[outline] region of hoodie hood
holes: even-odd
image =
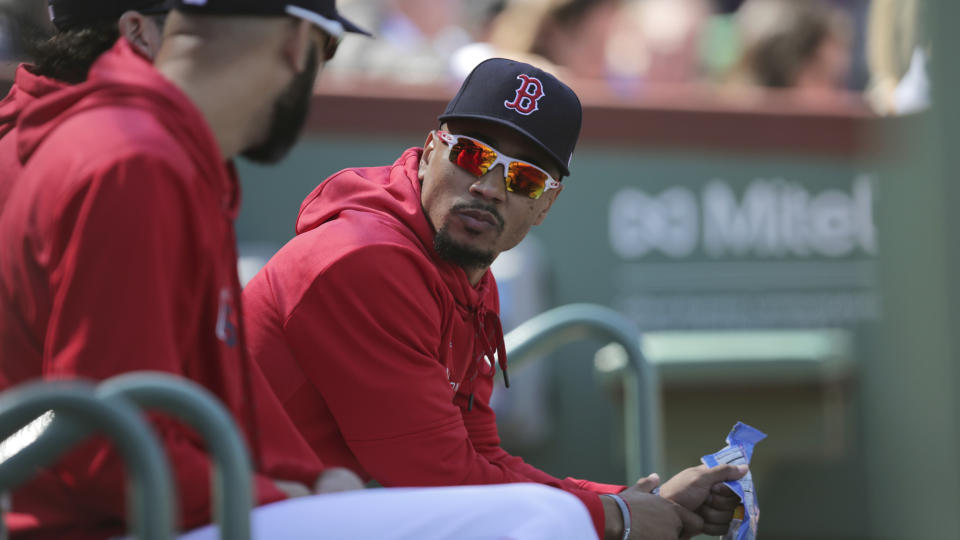
[[[475,287],[471,285],[463,269],[441,258],[434,248],[435,233],[424,212],[421,201],[421,185],[418,172],[422,148],[412,148],[405,151],[393,165],[385,167],[346,169],[334,175],[319,185],[305,200],[301,206],[296,225],[296,233],[300,235],[315,229],[325,223],[348,215],[370,220],[370,228],[388,227],[418,247],[425,257],[429,258],[452,295],[462,316],[470,318],[478,336],[473,358],[484,356],[490,360],[488,364],[478,360],[471,365],[467,373],[468,387],[472,387],[478,373],[490,375],[492,366],[498,363],[504,375],[505,383],[509,386],[502,329],[498,314],[499,308],[496,285],[489,268]]]
[[[101,56],[92,67],[87,81],[78,85],[66,87],[62,90],[35,102],[22,113],[17,126],[19,130],[17,153],[21,163],[26,163],[37,149],[54,130],[77,115],[99,107],[128,108],[149,111],[189,151],[201,177],[213,183],[213,188],[224,194],[224,206],[234,218],[239,208],[239,199],[235,176],[222,174],[224,159],[213,134],[201,113],[184,93],[161,75],[148,60],[135,51],[125,39],[121,37],[111,50]]]
[[[381,226],[386,225],[416,244],[426,257],[431,259],[459,304],[464,308],[472,311],[482,307],[487,310],[496,310],[496,303],[488,299],[491,288],[495,289],[491,272],[487,271],[476,287],[471,285],[463,269],[440,258],[434,247],[434,231],[425,215],[421,202],[421,184],[417,176],[422,148],[409,148],[391,166],[347,169],[335,174],[319,185],[302,203],[296,224],[296,234],[303,234],[345,213],[361,213]]]
[[[68,86],[67,84],[56,80],[34,74],[30,70],[32,66],[25,64],[20,64],[17,69],[14,84],[6,97],[0,103],[0,137],[4,136],[12,130],[21,114],[26,107],[38,99]]]

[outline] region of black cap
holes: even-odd
[[[342,38],[345,32],[352,32],[367,35],[371,34],[343,17],[337,12],[335,0],[176,0],[176,9],[188,13],[224,15],[257,15],[264,16],[287,15],[310,21],[335,38]]]
[[[145,14],[155,14],[166,13],[173,8],[174,0],[48,0],[48,4],[50,19],[59,32],[66,31],[76,26],[86,24],[100,20],[118,18],[127,11],[133,10]]]
[[[529,64],[501,58],[492,58],[481,63],[472,71],[438,120],[442,122],[453,119],[482,119],[509,127],[524,136],[551,156],[560,167],[564,176],[569,176],[569,165],[581,129],[582,111],[580,102],[573,90],[552,75]]]

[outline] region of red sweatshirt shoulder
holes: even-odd
[[[165,164],[176,175],[168,177],[170,181],[187,180],[197,174],[193,159],[180,141],[156,118],[156,113],[135,107],[115,106],[101,106],[75,114],[61,123],[38,145],[29,161],[32,169],[39,172],[45,169],[38,166],[45,165],[49,168],[59,168],[67,177],[76,178],[102,167],[123,161],[132,156],[147,157]],[[42,155],[42,159],[31,159],[38,154]]]
[[[401,278],[406,289],[422,287],[436,289],[440,284],[439,276],[429,257],[404,230],[396,227],[380,216],[346,211],[338,218],[296,236],[275,255],[255,281],[262,279],[269,283],[278,316],[286,319],[312,290],[322,289],[324,280],[329,279],[330,271],[339,275],[347,269],[345,277],[350,280],[350,274],[354,269],[384,274],[376,279],[379,283],[392,282]],[[361,280],[358,276],[349,285],[352,289]]]

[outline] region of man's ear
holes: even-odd
[[[295,73],[301,73],[306,69],[310,50],[313,45],[313,28],[312,23],[302,19],[297,18],[290,21],[293,26],[283,44],[282,54],[284,59],[287,61]]]
[[[539,226],[545,219],[550,209],[564,187],[562,183],[559,187],[550,190],[543,194],[541,198],[547,198],[546,204],[541,210],[533,224]]]
[[[152,61],[160,47],[162,36],[159,28],[150,18],[136,11],[131,10],[122,14],[118,21],[118,30],[120,35],[125,38],[138,53]]]
[[[437,143],[436,138],[435,131],[431,131],[427,136],[424,145],[418,168],[418,178],[421,182],[424,178],[424,177],[436,150]]]

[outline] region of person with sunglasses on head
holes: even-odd
[[[24,166],[0,219],[0,245],[11,251],[0,259],[0,391],[30,380],[81,377],[99,380],[130,371],[164,371],[188,378],[211,390],[232,414],[252,451],[256,508],[251,515],[254,539],[303,540],[317,538],[580,538],[591,526],[584,506],[568,494],[541,486],[448,488],[429,490],[366,490],[353,472],[324,464],[292,423],[256,364],[248,358],[240,309],[233,222],[241,202],[233,158],[240,156],[269,164],[281,159],[294,143],[304,123],[318,69],[333,56],[345,32],[364,32],[339,15],[332,0],[178,0],[167,20],[163,44],[152,65],[129,40],[121,39],[95,62],[86,81],[35,100],[17,119],[17,157]],[[100,540],[123,534],[126,525],[123,463],[111,445],[96,439],[84,444],[16,490],[3,516],[12,538]],[[163,415],[149,415],[175,472],[179,522],[183,540],[213,540],[219,532],[211,523],[211,464],[202,441],[189,429]]]
[[[488,268],[500,253],[517,245],[532,227],[543,222],[560,193],[580,131],[582,106],[573,91],[553,76],[529,64],[492,58],[473,70],[425,140],[424,148],[409,148],[392,165],[344,170],[323,181],[302,203],[296,226],[297,236],[284,246],[246,287],[243,296],[250,349],[295,424],[322,459],[388,486],[427,486],[534,482],[562,489],[576,496],[589,509],[595,537],[661,539],[725,533],[738,499],[720,483],[743,476],[747,470],[730,466],[686,469],[661,487],[660,496],[651,493],[660,481],[654,474],[629,487],[553,477],[502,450],[489,401],[497,368],[509,386],[496,283]]]
[[[113,46],[120,37],[125,38],[138,53],[151,60],[160,46],[163,22],[172,5],[173,0],[48,0],[49,13],[56,33],[37,42],[30,47],[34,62],[20,64],[17,69],[13,86],[0,104],[0,213],[4,208],[6,200],[21,167],[16,151],[16,121],[25,108],[38,99],[70,85],[84,81],[93,62]]]

